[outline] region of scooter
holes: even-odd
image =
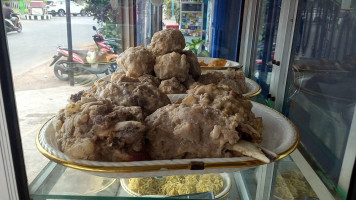
[[[118,49],[122,46],[119,44],[120,40],[116,38],[107,38],[105,39],[102,35],[98,33],[98,31],[95,26],[93,26],[93,30],[96,31],[96,34],[93,36],[92,37],[99,49],[105,49],[107,53],[110,53],[117,54]]]
[[[118,56],[117,54],[107,54],[104,49],[100,51],[97,55],[91,56],[93,52],[89,52],[88,50],[72,50],[73,63],[66,60],[59,60],[63,57],[69,58],[69,51],[67,48],[59,47],[57,49],[58,55],[56,55],[52,58],[54,59],[50,65],[50,66],[54,65],[54,73],[57,78],[63,81],[69,81],[69,75],[73,72],[73,76],[89,74],[105,74],[107,75],[111,73],[115,72],[117,67],[116,60]],[[94,57],[93,58],[102,56],[102,55],[106,53],[105,61],[93,62],[88,62],[90,57]]]
[[[4,20],[5,22],[5,26],[6,32],[18,31],[16,32],[20,33],[22,30],[22,24],[20,20],[19,14],[13,13],[12,12],[11,17],[16,17],[18,22],[16,23],[18,24],[14,25],[14,21],[13,23],[10,19],[6,19]]]

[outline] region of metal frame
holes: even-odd
[[[356,107],[355,107],[350,129],[344,156],[343,159],[338,185],[343,191],[347,192],[349,189],[351,178],[352,171],[355,166],[354,166],[356,155]]]
[[[258,12],[260,9],[262,1],[254,0],[245,1],[244,6],[243,24],[242,25],[240,48],[239,62],[244,66],[243,69],[244,73],[247,77],[251,77],[252,73],[252,67],[255,61],[251,58],[256,58],[256,51],[253,51],[257,46],[258,29],[260,12]]]
[[[335,199],[328,189],[326,187],[319,177],[315,172],[313,169],[305,159],[298,149],[297,149],[290,155],[295,163],[302,173],[305,178],[312,188],[317,195],[319,199],[328,200],[333,200]]]
[[[298,4],[298,0],[282,0],[281,10],[276,44],[275,55],[274,59],[280,61],[280,66],[273,64],[272,77],[271,76],[270,94],[276,97],[275,110],[282,111],[284,101],[286,85],[288,72],[290,65],[290,61],[292,50],[293,37],[294,33]]]
[[[0,87],[0,144],[0,185],[1,185],[0,189],[0,193],[2,197],[1,199],[7,200],[8,199],[19,199],[17,191],[17,187],[16,182],[14,166],[12,159],[12,152],[10,146],[9,138],[9,134],[6,123],[6,118],[4,114],[4,104],[2,96],[2,91]]]
[[[0,173],[0,181],[1,187],[0,191],[1,199],[25,199],[23,200],[29,199],[29,195],[23,153],[21,142],[20,132],[15,101],[14,88],[12,78],[7,40],[5,31],[4,19],[2,11],[2,1],[0,0],[0,31],[0,56],[0,100]]]

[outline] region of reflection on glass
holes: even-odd
[[[295,35],[295,47],[294,58],[292,62],[292,69],[289,74],[288,80],[289,86],[286,98],[285,111],[298,127],[301,134],[301,143],[306,150],[310,153],[310,160],[314,160],[317,167],[317,173],[330,189],[334,190],[339,189],[339,193],[342,195],[345,189],[337,187],[340,180],[341,167],[345,159],[351,159],[344,157],[345,149],[350,132],[351,123],[355,107],[356,97],[356,67],[356,38],[355,34],[356,29],[355,10],[349,6],[356,4],[356,1],[351,1],[339,3],[335,1],[301,1]]]
[[[261,6],[259,27],[259,31],[257,47],[256,62],[253,75],[262,88],[262,94],[266,97],[268,96],[272,70],[272,61],[274,57],[274,54],[276,42],[276,38],[278,29],[278,25],[280,13],[281,0],[265,0],[261,2]]]

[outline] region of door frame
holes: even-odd
[[[282,112],[283,104],[284,103],[286,86],[288,73],[290,65],[290,61],[292,52],[292,48],[294,32],[296,21],[298,6],[298,0],[282,0],[281,10],[278,28],[274,60],[280,61],[280,65],[273,64],[272,74],[270,88],[270,93],[272,97],[275,97],[275,109]]]
[[[270,92],[271,96],[275,98],[275,110],[282,111],[286,85],[286,83],[289,67],[292,48],[293,38],[298,5],[299,0],[282,0],[281,11],[279,21],[275,53],[275,60],[279,59],[281,68],[273,64],[272,79],[271,77]],[[239,61],[244,67],[243,68],[244,74],[248,77],[252,77],[256,63],[257,45],[260,21],[261,12],[260,11],[262,7],[262,1],[256,0],[248,0],[250,1],[245,1],[243,21],[241,37]]]

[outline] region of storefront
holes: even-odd
[[[209,0],[192,1],[186,0],[105,0],[74,1],[84,7],[83,16],[70,12],[70,6],[65,7],[65,16],[55,16],[46,21],[32,21],[21,17],[26,11],[22,9],[19,21],[22,25],[22,31],[4,31],[12,19],[5,19],[5,1],[1,1],[1,20],[8,22],[0,24],[0,76],[1,86],[0,111],[1,115],[0,154],[0,193],[3,199],[128,199],[140,196],[146,199],[170,198],[211,199],[356,199],[355,159],[356,155],[356,72],[356,23],[355,12],[356,0],[251,0],[247,1]],[[15,1],[11,1],[10,7],[16,12],[20,12]]]

